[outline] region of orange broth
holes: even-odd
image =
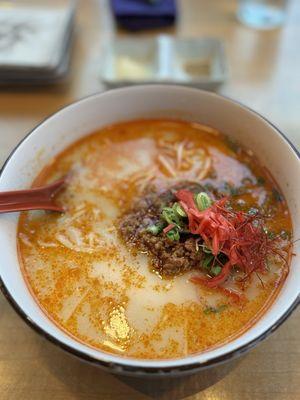
[[[64,191],[58,195],[57,201],[67,209],[64,214],[39,211],[21,213],[18,231],[18,249],[24,275],[28,285],[37,302],[50,319],[66,332],[77,340],[100,350],[129,357],[148,359],[164,359],[180,357],[211,349],[237,337],[254,324],[275,298],[287,274],[287,265],[277,260],[267,273],[261,276],[254,274],[248,280],[245,291],[246,301],[234,302],[223,293],[196,285],[188,280],[196,273],[192,271],[169,279],[162,278],[151,270],[151,263],[147,254],[132,250],[121,239],[118,230],[119,218],[147,186],[156,184],[167,185],[173,181],[189,178],[207,185],[215,185],[233,192],[242,187],[241,193],[234,193],[234,202],[240,209],[247,210],[251,207],[267,208],[271,216],[266,225],[274,234],[291,235],[292,227],[287,206],[278,188],[268,173],[249,151],[244,150],[213,129],[199,124],[170,120],[139,120],[106,127],[74,143],[54,159],[40,174],[34,182],[35,186],[48,183],[72,171],[70,182]],[[190,158],[178,168],[178,150],[183,142],[189,144],[185,151]],[[162,153],[174,170],[170,170],[159,158]],[[289,254],[286,242],[286,256],[288,261]]]

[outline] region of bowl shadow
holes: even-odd
[[[151,398],[165,400],[170,399],[179,400],[203,391],[211,386],[212,386],[222,379],[237,366],[238,361],[234,361],[219,366],[210,368],[193,374],[181,377],[159,378],[148,378],[124,377],[120,376],[116,378],[133,388],[139,392],[144,394]]]
[[[66,386],[67,391],[72,393],[72,398],[78,399],[95,398],[110,398],[113,394],[119,398],[142,399],[155,399],[164,400],[166,399],[179,400],[202,391],[218,382],[237,366],[240,360],[236,360],[186,376],[178,377],[144,377],[124,376],[112,374],[85,362],[55,347],[47,342],[43,349],[41,356],[44,366],[48,369],[49,373]]]

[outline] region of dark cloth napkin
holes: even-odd
[[[176,0],[111,0],[111,6],[117,22],[120,27],[133,31],[169,26],[174,24],[176,20]]]

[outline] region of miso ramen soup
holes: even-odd
[[[237,337],[254,324],[274,300],[288,273],[292,231],[290,216],[285,200],[273,179],[252,153],[212,128],[195,123],[169,120],[139,120],[105,127],[73,144],[55,158],[36,178],[34,186],[47,184],[68,174],[68,184],[57,196],[57,202],[65,209],[64,213],[37,211],[21,213],[18,232],[18,246],[23,272],[29,287],[40,307],[53,322],[78,341],[103,351],[128,357],[148,359],[165,359],[181,357],[205,351],[221,345]]]

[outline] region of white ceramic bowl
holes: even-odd
[[[132,119],[164,117],[197,121],[219,129],[252,150],[272,173],[283,191],[291,213],[295,238],[300,238],[300,162],[299,155],[283,134],[264,118],[251,110],[229,99],[200,90],[182,87],[153,85],[147,86],[128,87],[94,95],[83,99],[62,109],[35,128],[15,149],[3,167],[0,178],[0,191],[30,187],[32,180],[51,158],[77,139],[105,125]],[[19,264],[16,246],[16,234],[18,214],[2,214],[0,218],[0,247],[1,261],[0,270],[3,292],[15,309],[30,326],[51,341],[74,355],[115,372],[129,374],[170,375],[188,373],[229,360],[247,351],[275,330],[291,313],[299,303],[300,261],[299,250],[300,242],[295,243],[297,256],[293,257],[290,273],[279,295],[271,307],[255,325],[238,338],[216,349],[180,359],[156,361],[130,359],[104,353],[78,342],[62,331],[49,320],[38,306],[29,292],[22,275]]]

